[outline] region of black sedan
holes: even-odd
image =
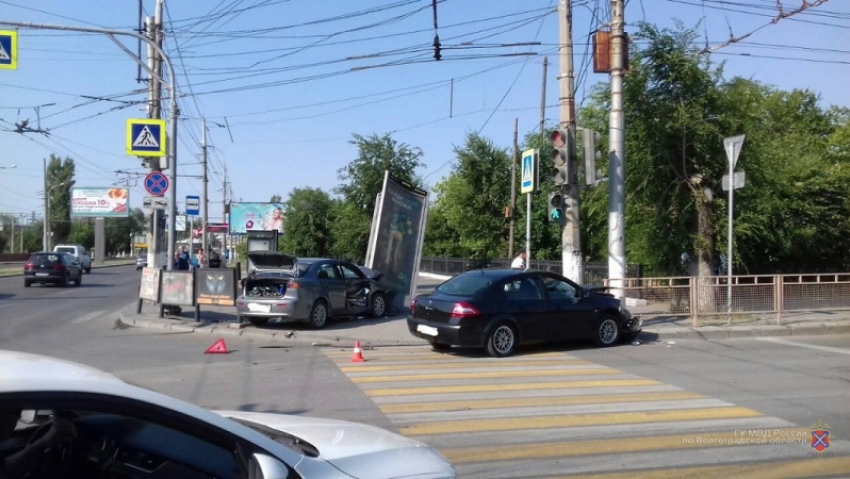
[[[78,287],[81,283],[83,271],[80,261],[70,254],[62,252],[38,252],[32,254],[24,267],[24,286],[29,287],[35,283],[48,284],[46,283],[57,284],[65,288],[71,282]]]
[[[428,340],[435,350],[446,350],[452,346],[484,347],[491,356],[502,357],[511,355],[521,343],[541,342],[574,339],[592,339],[600,346],[611,346],[619,341],[632,340],[640,333],[641,322],[621,306],[620,300],[597,289],[584,288],[555,273],[541,271],[494,268],[470,271],[451,278],[436,288],[433,293],[417,296],[411,303],[407,326],[412,335]]]

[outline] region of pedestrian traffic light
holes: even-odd
[[[602,154],[597,151],[597,144],[601,139],[600,134],[595,131],[587,129],[582,130],[583,136],[583,148],[585,167],[585,184],[589,186],[595,184],[597,180],[597,176],[596,161],[600,159]]]
[[[563,195],[558,192],[549,193],[548,200],[548,221],[562,224],[565,216],[565,204]]]
[[[551,156],[553,162],[552,173],[553,179],[556,186],[568,185],[570,180],[569,172],[570,138],[568,130],[554,130],[550,135],[550,140],[554,149]]]

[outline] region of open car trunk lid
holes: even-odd
[[[273,271],[286,271],[291,270],[296,266],[297,258],[289,254],[273,251],[254,251],[247,254],[252,270],[256,272]]]

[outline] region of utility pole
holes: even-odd
[[[47,165],[47,160],[43,158],[43,170],[44,204],[43,238],[43,251],[49,251],[48,222],[49,224],[49,195],[48,188]]]
[[[205,117],[202,120],[202,151],[203,173],[202,183],[203,181],[202,204],[201,206],[202,210],[202,250],[207,259],[202,266],[207,267],[208,265],[208,245],[207,234],[208,212],[208,165],[207,142],[207,130]]]
[[[513,137],[513,153],[511,159],[511,188],[509,232],[509,259],[513,259],[514,255],[514,242],[516,215],[516,167],[518,152],[518,118],[515,117]]]
[[[545,130],[546,89],[546,84],[548,73],[548,57],[544,57],[543,66],[542,88],[541,93],[540,120],[539,131],[542,136]]]
[[[625,197],[625,130],[623,87],[625,61],[624,4],[623,0],[611,0],[612,13],[610,53],[610,66],[611,102],[609,134],[609,174],[608,239],[609,258],[608,263],[609,277],[612,294],[622,299],[625,295],[622,288],[625,277],[625,233],[624,229]]]
[[[222,217],[224,223],[228,224],[228,231],[229,229],[229,220],[227,212],[227,202],[228,191],[227,170],[226,163],[223,163],[223,184]],[[229,235],[226,231],[222,236],[223,240],[223,247],[226,260],[230,258],[227,257],[228,251],[228,243]]]
[[[566,209],[565,214],[566,223],[562,231],[562,249],[563,275],[579,284],[583,283],[583,273],[580,232],[579,197],[576,150],[576,129],[572,29],[572,12],[570,0],[559,0],[559,22],[560,32],[559,39],[560,73],[559,77],[560,91],[560,128],[568,131],[569,136],[568,147],[569,177],[567,183],[563,188]]]

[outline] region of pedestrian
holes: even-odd
[[[527,253],[526,251],[522,251],[511,263],[511,268],[525,269],[526,265]]]
[[[177,258],[177,270],[190,270],[190,255],[186,250],[184,246],[181,246]]]
[[[207,265],[207,261],[206,254],[203,248],[201,248],[200,250],[199,248],[198,259],[198,264],[201,269]]]

